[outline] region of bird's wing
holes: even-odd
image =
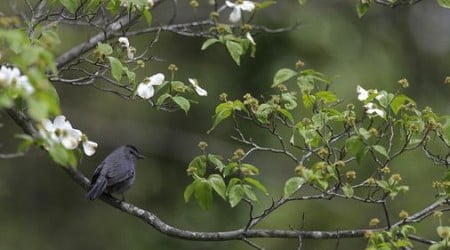
[[[107,164],[109,165],[105,172],[105,176],[108,180],[109,184],[113,184],[121,182],[131,178],[134,174],[134,170],[131,166],[132,163],[118,162],[113,162],[111,165]]]
[[[92,177],[91,181],[91,185],[93,185],[97,180],[99,175],[100,175],[102,168],[104,164],[104,162],[102,162],[95,170]]]

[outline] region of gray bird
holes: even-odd
[[[131,187],[135,179],[135,160],[144,158],[144,156],[140,154],[136,147],[129,145],[125,145],[119,147],[107,156],[96,169],[92,178],[90,191],[86,195],[86,199],[93,200],[97,198],[105,191],[109,193],[118,193],[122,195],[122,200],[124,200],[123,192]]]

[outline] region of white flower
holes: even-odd
[[[247,32],[246,35],[247,40],[249,40],[251,44],[256,45],[256,44],[250,32]]]
[[[245,11],[250,12],[254,10],[255,8],[255,4],[251,1],[243,0],[245,1],[238,0],[237,2],[233,3],[229,1],[226,1],[226,5],[231,8],[233,8],[233,9],[229,17],[230,22],[234,22],[233,23],[237,22],[241,20],[242,13],[240,12]]]
[[[154,0],[147,0],[147,8],[149,9],[153,7],[154,5]]]
[[[134,48],[130,47],[128,47],[127,50],[127,56],[129,59],[133,59],[134,57],[134,51],[135,53]]]
[[[15,67],[11,68],[10,67],[2,66],[0,69],[0,86],[11,86],[20,89],[24,91],[26,95],[30,95],[34,92],[34,88],[29,81],[29,78],[25,75],[21,75],[20,71],[19,69]]]
[[[73,150],[77,147],[82,135],[81,131],[73,128],[69,121],[66,120],[65,116],[56,116],[52,124],[51,120],[45,119],[42,122],[42,126],[43,124],[45,130],[50,134],[50,139],[58,143],[60,143],[67,149]]]
[[[188,78],[188,80],[193,86],[196,92],[199,96],[207,96],[207,91],[199,86],[198,83],[197,79]]]
[[[369,96],[373,94],[377,94],[375,97],[378,101],[379,100],[384,96],[378,93],[378,90],[366,90],[359,85],[357,87],[358,100],[362,101],[366,101]]]
[[[25,75],[19,76],[16,80],[17,87],[24,90],[27,95],[29,95],[33,93],[34,92],[34,88],[33,87],[30,83],[28,77]]]
[[[154,96],[154,88],[153,86],[161,85],[164,81],[165,76],[161,73],[157,73],[148,78],[146,78],[143,82],[138,85],[137,91],[137,95],[144,99],[148,99]]]
[[[357,87],[358,100],[363,101],[364,101],[368,98],[369,94],[369,91],[366,90],[359,85]]]
[[[126,37],[120,37],[118,40],[121,45],[126,48],[129,48],[130,44],[128,38]]]
[[[91,156],[96,153],[95,152],[98,145],[98,144],[92,141],[90,141],[86,139],[87,140],[83,140],[82,144],[84,152],[87,156]]]
[[[0,69],[0,85],[9,86],[15,83],[17,78],[21,76],[19,69],[14,67],[15,68],[11,68],[4,66],[3,65]]]
[[[379,116],[383,118],[385,117],[385,111],[381,109],[377,108],[377,106],[373,103],[370,102],[365,105],[364,104],[364,108],[366,108],[366,113],[370,115],[374,115],[374,114]]]

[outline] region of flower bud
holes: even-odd
[[[401,210],[399,214],[399,217],[404,220],[408,218],[409,217],[409,213],[407,211],[403,210]]]
[[[373,227],[377,226],[380,222],[381,221],[377,218],[372,218],[369,222],[369,226]]]

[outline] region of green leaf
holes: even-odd
[[[186,115],[187,114],[190,108],[190,104],[189,101],[185,98],[181,96],[176,96],[172,97],[172,99],[181,109],[185,111]]]
[[[266,103],[262,103],[264,104],[259,105],[257,110],[255,114],[258,120],[259,121],[264,124],[268,124],[269,122],[269,117],[271,113],[272,115],[273,109],[272,105]]]
[[[403,105],[404,104],[408,102],[409,103],[415,104],[414,100],[404,95],[397,95],[399,96],[395,96],[391,102],[390,106],[395,115],[397,115]]]
[[[129,71],[127,67],[126,72],[126,74],[128,79],[131,84],[134,84],[135,82],[136,77],[136,73],[132,71]]]
[[[359,2],[356,7],[358,17],[360,18],[364,16],[369,9],[370,8],[370,4],[366,3]]]
[[[195,185],[197,180],[187,186],[184,191],[184,199],[186,203],[189,202],[189,201],[191,197],[194,192]]]
[[[222,161],[222,156],[218,155],[208,154],[208,159],[212,164],[216,166],[216,170],[217,169],[221,172],[223,171],[225,167],[226,167]]]
[[[450,117],[446,117],[445,120],[445,122],[442,127],[442,134],[444,141],[448,144],[446,145],[450,145]]]
[[[325,103],[329,103],[336,102],[338,100],[337,96],[333,93],[329,91],[320,91],[316,93],[315,94],[316,98],[317,98],[321,100]]]
[[[61,3],[70,13],[75,14],[76,11],[78,7],[78,1],[76,0],[60,0]]]
[[[264,185],[263,185],[257,180],[250,177],[245,177],[247,178],[242,179],[246,182],[254,186],[265,194],[268,195],[268,193]]]
[[[114,78],[119,82],[120,81],[122,76],[123,68],[122,64],[117,58],[109,56],[108,58],[111,68],[111,73]]]
[[[97,51],[101,54],[107,56],[112,54],[113,53],[113,49],[109,44],[105,43],[99,43],[101,42],[97,43]]]
[[[226,177],[230,175],[235,173],[239,169],[238,166],[239,164],[235,162],[231,162],[227,164],[223,171],[223,176]]]
[[[285,198],[289,197],[302,187],[302,186],[305,182],[305,180],[301,177],[292,177],[285,182],[284,189],[284,196]]]
[[[31,117],[35,120],[40,121],[46,118],[50,115],[52,114],[54,115],[59,114],[60,110],[59,109],[58,100],[53,97],[53,93],[51,92],[49,93],[39,92],[27,99],[28,105],[28,112]]]
[[[27,151],[34,142],[34,140],[32,136],[25,134],[20,134],[15,136],[15,137],[21,139],[22,141],[18,146],[17,152],[18,151],[19,153],[23,153]]]
[[[273,83],[271,87],[275,87],[280,84],[288,80],[297,75],[297,72],[287,68],[284,68],[277,71],[273,79]]]
[[[205,174],[207,165],[206,158],[204,155],[198,155],[200,156],[196,156],[189,164],[188,167],[191,168],[195,168],[196,170],[196,174],[201,177]]]
[[[351,198],[353,196],[354,192],[353,187],[348,183],[346,183],[342,188],[343,191],[345,196],[348,198]]]
[[[156,103],[157,106],[161,106],[168,98],[172,98],[173,97],[169,94],[167,93],[163,93],[165,94],[160,95],[157,100]]]
[[[147,9],[144,9],[143,12],[142,12],[146,20],[148,26],[151,26],[152,22],[152,16],[151,12]]]
[[[284,107],[289,110],[292,110],[296,108],[297,106],[296,98],[295,93],[296,92],[285,92],[281,94],[281,100],[288,103],[284,103]]]
[[[279,109],[278,112],[287,118],[290,122],[294,123],[294,119],[292,113],[285,109]]]
[[[241,201],[245,194],[244,188],[239,184],[235,185],[233,185],[229,190],[228,194],[229,202],[232,208],[233,207],[234,207]]]
[[[218,42],[219,42],[221,41],[215,38],[210,38],[206,40],[202,45],[201,50],[205,50],[212,45]]]
[[[257,202],[258,200],[256,195],[252,189],[252,187],[248,185],[243,185],[243,189],[246,196],[246,197],[252,201]]]
[[[243,172],[246,172],[247,174],[254,175],[258,175],[259,173],[259,169],[255,166],[250,164],[244,163],[245,164],[241,164],[240,168],[242,173]]]
[[[450,0],[437,0],[438,4],[442,7],[446,8],[450,8]]]
[[[363,142],[359,136],[353,136],[349,138],[348,138],[345,143],[345,147],[347,150],[349,152],[356,157],[357,162],[360,163],[361,160],[367,152],[368,151],[365,146]]]
[[[243,53],[244,51],[240,43],[234,41],[228,40],[225,44],[228,51],[232,58],[238,66],[239,64],[240,66],[240,57]]]
[[[40,39],[40,41],[44,42],[46,45],[51,46],[57,45],[61,43],[60,37],[59,37],[58,33],[53,30],[43,30]]]
[[[298,0],[298,3],[301,5],[303,5],[307,3],[307,0]]]
[[[226,187],[225,183],[223,179],[220,175],[216,174],[213,174],[208,177],[208,180],[210,184],[216,193],[220,195],[225,201],[226,199]]]
[[[312,107],[316,100],[316,97],[313,95],[307,94],[309,93],[305,93],[302,95],[302,99],[304,107],[307,108],[307,109]]]
[[[380,145],[374,145],[373,148],[374,150],[387,158],[389,158],[388,152],[387,152],[386,148]]]
[[[227,102],[226,103],[222,103],[217,106],[215,110],[215,114],[213,117],[214,120],[211,129],[206,133],[209,133],[216,128],[217,125],[230,116],[233,112],[233,103]]]
[[[309,75],[300,75],[297,79],[297,84],[300,89],[302,93],[310,93],[314,88],[314,80],[313,76]]]
[[[75,168],[77,165],[77,160],[73,152],[74,151],[69,151],[64,148],[63,146],[58,144],[59,145],[53,145],[55,146],[49,148],[48,151],[52,159],[58,164],[64,167],[70,167],[68,166]]]
[[[195,185],[194,195],[200,207],[205,210],[209,209],[210,206],[212,202],[212,189],[209,181],[208,181],[204,179],[200,179]]]

